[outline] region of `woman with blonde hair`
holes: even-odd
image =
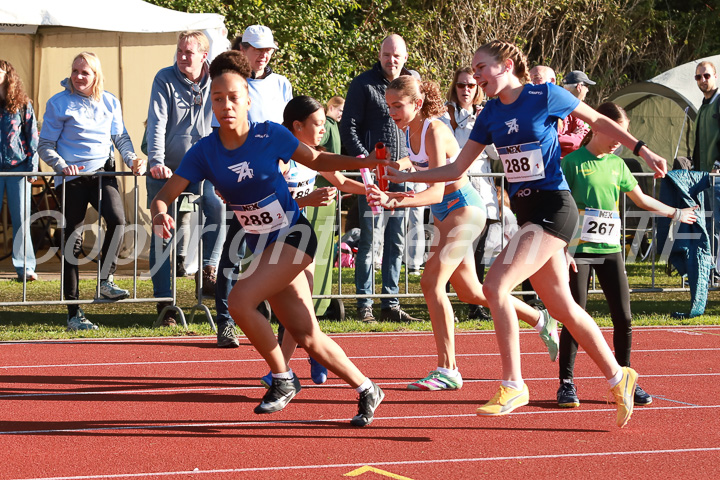
[[[64,202],[65,227],[63,232],[66,248],[64,254],[64,298],[71,301],[79,299],[79,282],[78,259],[82,244],[81,228],[89,204],[96,209],[105,221],[107,228],[101,250],[100,294],[104,299],[117,300],[129,297],[129,292],[117,286],[113,280],[121,240],[124,233],[125,220],[122,200],[116,178],[111,176],[76,176],[80,173],[104,172],[115,144],[125,163],[137,176],[145,172],[145,161],[137,158],[123,122],[120,102],[115,96],[104,90],[104,79],[99,58],[91,52],[82,52],[73,59],[70,76],[61,82],[64,90],[50,98],[47,103],[38,149],[41,159],[56,171],[55,186],[58,195]],[[76,303],[68,305],[68,331],[91,330],[99,328],[89,321]]]
[[[38,164],[37,155],[38,134],[35,114],[32,104],[25,91],[22,82],[11,63],[0,59],[0,171],[10,173],[37,171]],[[0,181],[0,201],[6,191],[13,230],[12,261],[19,281],[33,281],[38,278],[35,272],[36,260],[30,234],[30,209],[31,183],[35,180],[32,176],[21,177],[1,176]]]

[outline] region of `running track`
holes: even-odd
[[[333,376],[325,386],[315,388],[309,380],[309,367],[301,350],[291,364],[306,386],[284,411],[265,417],[251,413],[264,391],[257,380],[267,369],[245,338],[239,349],[214,349],[214,338],[200,337],[0,343],[0,479],[113,479],[117,478],[180,479],[337,479],[355,477],[362,479],[507,478],[716,478],[720,453],[720,369],[720,327],[636,327],[633,342],[633,365],[640,374],[640,384],[656,398],[650,407],[637,407],[627,428],[616,428],[614,404],[606,405],[607,385],[586,354],[579,354],[575,373],[581,407],[562,411],[554,405],[557,371],[533,330],[522,330],[523,369],[532,397],[529,405],[504,418],[478,418],[474,409],[495,393],[500,365],[493,332],[468,332],[457,335],[458,362],[466,380],[462,390],[453,392],[410,392],[404,386],[435,367],[434,342],[430,333],[350,334],[333,336],[360,368],[383,388],[387,396],[370,428],[356,429],[347,423],[356,410],[355,392]]]

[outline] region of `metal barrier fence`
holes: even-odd
[[[27,281],[23,278],[22,301],[0,301],[0,306],[23,306],[85,304],[170,302],[171,306],[162,311],[161,317],[168,308],[177,311],[185,328],[187,324],[182,308],[177,306],[177,289],[176,264],[178,234],[173,235],[170,251],[172,297],[139,297],[137,286],[138,279],[139,229],[139,207],[138,178],[130,172],[97,172],[87,174],[81,173],[76,176],[124,177],[128,176],[133,178],[133,204],[132,221],[133,247],[132,251],[133,283],[130,298],[119,300],[100,299],[101,262],[97,262],[95,299],[68,300],[64,298],[64,278],[65,240],[62,234],[60,247],[61,271],[60,300],[31,301],[27,297]],[[651,283],[648,287],[632,288],[630,293],[690,291],[682,280],[678,288],[656,286],[657,261],[655,216],[649,212],[632,210],[629,206],[627,196],[622,194],[621,207],[622,229],[622,250],[626,263],[649,259],[651,263]],[[423,293],[411,293],[409,288],[410,284],[407,267],[404,276],[404,291],[393,294],[380,294],[375,292],[375,238],[371,250],[373,292],[365,295],[355,294],[343,294],[343,281],[342,268],[338,269],[337,282],[333,282],[334,293],[313,296],[314,299],[329,299],[338,301],[362,298],[421,298]],[[198,310],[203,312],[214,331],[215,326],[210,310],[202,302],[202,274],[196,288],[198,301],[191,309],[190,322]],[[499,178],[501,197],[499,204],[501,226],[507,213],[504,202],[506,192],[504,175],[499,173],[486,174],[470,174],[471,177]],[[59,228],[64,227],[64,216],[57,210],[41,210],[30,215],[29,222],[42,222],[47,216],[56,221]],[[43,177],[46,190],[52,188],[45,177],[59,176],[51,172],[15,173],[0,172],[0,177]],[[642,189],[646,194],[656,197],[658,184],[652,173],[633,173],[639,179],[651,182]],[[333,234],[337,233],[337,248],[343,235],[342,227],[343,209],[342,195],[338,194],[336,204],[336,217],[340,224],[335,226]],[[96,244],[99,248],[103,241],[102,217],[98,214],[97,227],[98,234]],[[202,271],[202,235],[198,234],[198,270]],[[63,187],[59,205],[65,212],[65,190]],[[334,247],[332,257],[323,261],[334,262],[336,253],[339,262],[339,249]],[[199,215],[198,224],[203,225],[202,208],[198,208]],[[594,280],[590,293],[603,293],[595,287]],[[514,291],[518,295],[534,294],[530,291]],[[102,192],[98,181],[98,197],[102,203]],[[711,239],[714,234],[714,222],[710,221]],[[178,213],[177,200],[174,204],[174,219]],[[347,172],[347,177],[360,177],[357,173]],[[57,254],[57,250],[45,254],[43,258]],[[704,214],[711,220],[712,208]],[[408,231],[407,221],[404,221],[406,238]],[[403,254],[407,266],[407,247]],[[502,248],[506,245],[502,235]],[[718,290],[717,284],[710,290]],[[202,186],[199,194],[202,200]],[[713,205],[716,199],[711,195]],[[716,177],[713,173],[713,186]],[[630,247],[626,244],[631,238]],[[28,182],[26,188],[32,187]]]
[[[131,177],[133,181],[132,191],[133,195],[133,207],[131,227],[133,238],[132,258],[133,282],[129,298],[119,300],[105,299],[100,296],[101,262],[97,260],[95,298],[73,300],[64,298],[66,245],[64,233],[60,235],[60,249],[51,245],[48,252],[41,258],[36,260],[39,265],[45,259],[51,258],[59,253],[60,257],[60,300],[28,300],[27,295],[27,280],[23,274],[22,301],[1,301],[0,306],[79,305],[85,304],[170,302],[170,306],[165,307],[158,315],[162,316],[169,309],[177,312],[184,327],[187,328],[187,322],[183,310],[177,306],[177,288],[176,265],[178,235],[173,235],[170,248],[167,252],[170,260],[171,272],[171,287],[172,295],[168,297],[139,297],[137,288],[138,276],[139,232],[142,228],[139,221],[139,206],[138,177],[129,172],[96,172],[92,173],[77,173],[76,177]],[[66,202],[66,189],[62,188],[60,198],[57,198],[56,194],[46,177],[62,177],[64,186],[66,177],[53,172],[14,173],[0,172],[0,177],[39,177],[43,179],[44,193],[52,196],[57,202],[58,210],[42,210],[32,213],[22,221],[33,223],[37,221],[43,222],[49,218],[55,221],[59,230],[65,228],[65,217],[61,212],[65,212]],[[215,325],[209,309],[202,302],[202,275],[199,275],[200,280],[196,286],[198,303],[192,307],[190,320],[192,321],[196,311],[202,311],[213,329]],[[90,253],[85,255],[87,262],[94,261],[93,257],[100,254],[99,249],[104,240],[104,231],[102,227],[102,216],[98,214],[97,225],[97,239]],[[102,193],[101,182],[98,182],[98,213],[102,208]],[[27,250],[27,236],[23,236],[22,252]],[[202,237],[198,235],[198,252],[202,252]],[[174,219],[178,213],[176,200],[173,205]],[[199,209],[199,223],[203,225],[202,209]],[[30,182],[23,182],[24,188],[31,188]],[[93,225],[84,224],[80,228],[84,230]],[[124,236],[128,234],[129,229],[125,228]],[[198,263],[203,259],[199,254]],[[202,184],[199,192],[202,197]],[[49,222],[42,227],[48,228]],[[118,239],[118,247],[122,239]],[[48,201],[45,207],[49,207]]]

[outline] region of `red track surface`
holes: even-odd
[[[502,478],[608,478],[717,478],[720,449],[720,412],[719,389],[720,327],[636,328],[633,340],[633,365],[640,374],[640,384],[656,398],[650,407],[637,407],[627,428],[616,428],[614,404],[606,405],[607,385],[585,353],[578,356],[575,375],[582,406],[571,411],[556,408],[557,365],[550,363],[539,339],[530,329],[522,331],[523,371],[531,393],[530,404],[503,418],[478,418],[474,409],[493,395],[497,387],[500,365],[493,332],[462,333],[457,336],[458,361],[466,383],[462,390],[453,392],[411,392],[404,387],[436,366],[433,338],[430,333],[364,334],[333,336],[360,368],[387,392],[371,427],[356,430],[347,423],[356,412],[356,393],[333,376],[325,386],[315,388],[309,380],[309,367],[301,350],[291,365],[306,386],[284,411],[268,416],[255,416],[252,411],[264,392],[258,381],[267,367],[247,342],[232,350],[215,349],[213,338],[187,338],[90,341],[1,343],[0,351],[0,479],[68,478],[73,479],[140,478],[247,479],[338,478],[367,465],[386,472],[368,471],[357,475],[362,479]]]

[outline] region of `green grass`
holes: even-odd
[[[66,306],[55,305],[0,307],[0,341],[39,339],[61,339],[81,337],[113,338],[181,335],[209,335],[213,333],[202,312],[198,312],[186,332],[182,327],[153,329],[152,325],[157,315],[154,303],[109,303],[82,305],[83,309],[90,320],[100,326],[98,331],[66,333]],[[690,292],[634,293],[631,298],[635,325],[707,325],[720,323],[720,292],[710,292],[705,315],[690,319],[676,319],[669,317],[672,312],[690,310]],[[343,321],[321,320],[321,326],[327,333],[337,333],[371,331],[431,331],[427,309],[423,297],[400,299],[405,311],[423,321],[408,323],[382,322],[370,325],[354,320],[355,303],[352,299],[344,301],[347,319]],[[56,301],[60,294],[60,281],[38,281],[27,285],[27,301]],[[191,278],[180,278],[178,282],[178,304],[189,318],[190,310],[196,303],[194,295],[195,283]],[[607,305],[602,294],[590,295],[587,310],[601,326],[611,326]],[[632,288],[650,287],[651,264],[628,264],[629,281]],[[492,323],[467,320],[467,306],[453,299],[453,305],[459,321],[457,328],[461,330],[492,329]],[[1,280],[2,302],[22,300],[22,284],[12,280]],[[666,276],[665,265],[661,263],[656,270],[656,287],[677,287],[681,285],[679,276]],[[355,290],[352,269],[343,269],[343,294],[353,295]],[[81,299],[90,299],[94,294],[95,284],[94,280],[80,280]],[[152,297],[152,286],[148,279],[137,283],[138,297]],[[409,292],[420,293],[419,277],[409,277]],[[124,288],[132,289],[132,280],[118,278],[117,283]],[[215,316],[214,301],[206,298],[205,303]],[[404,288],[404,271],[401,280],[401,292]],[[376,316],[380,310],[376,301]],[[375,284],[380,285],[379,273]]]

